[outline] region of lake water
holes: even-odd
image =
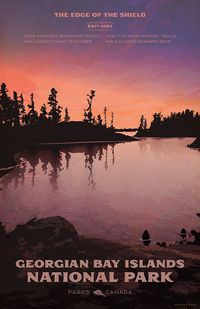
[[[179,230],[184,227],[189,231],[193,228],[200,229],[200,220],[195,214],[200,211],[200,152],[185,147],[194,140],[190,138],[178,139],[161,139],[149,138],[139,141],[126,143],[105,145],[93,145],[67,146],[59,149],[30,151],[22,152],[19,157],[19,166],[0,180],[0,202],[1,206],[0,219],[6,227],[7,231],[11,231],[18,224],[24,224],[33,217],[42,218],[50,216],[61,216],[72,222],[80,234],[105,239],[139,242],[144,229],[148,229],[152,242],[161,241],[173,242],[177,239]]]

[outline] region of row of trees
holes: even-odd
[[[11,98],[8,94],[8,90],[6,84],[2,83],[0,90],[0,126],[11,127],[17,127],[27,125],[34,125],[38,123],[50,123],[55,124],[61,121],[61,116],[62,108],[59,104],[57,100],[57,91],[52,87],[48,100],[47,104],[42,105],[39,113],[36,111],[33,92],[30,96],[30,103],[25,107],[24,99],[22,94],[18,96],[17,92],[13,91],[13,97]],[[70,117],[69,118],[67,107],[65,113],[65,121],[69,121]],[[49,106],[49,113],[47,110],[47,105]]]
[[[200,121],[200,115],[197,111],[196,114],[193,110],[185,109],[187,110],[181,112],[175,113],[177,112],[172,112],[169,116],[165,117],[160,113],[156,113],[153,115],[153,119],[151,123],[150,129],[159,128],[162,126],[168,127],[172,127],[177,125],[187,123],[187,124],[191,123],[191,125],[195,123],[199,123]]]
[[[97,118],[93,115],[92,110],[92,106],[93,100],[95,96],[95,91],[91,89],[90,94],[87,95],[87,101],[88,105],[87,109],[84,109],[84,122],[92,123],[95,125],[103,125],[103,121],[104,123],[104,124],[107,128],[107,108],[105,105],[103,112],[104,118],[103,120],[100,114],[97,115]],[[111,120],[110,127],[113,128],[114,128],[114,114],[115,113],[111,112]]]
[[[165,117],[160,113],[154,113],[153,115],[153,119],[148,129],[147,126],[147,121],[143,115],[141,117],[139,126],[138,130],[139,134],[142,133],[147,133],[151,135],[154,134],[158,134],[162,133],[167,134],[167,133],[172,134],[173,132],[176,133],[187,132],[189,136],[189,134],[194,134],[200,131],[200,115],[198,112],[194,112],[193,110],[186,109],[185,111],[179,112],[178,113],[174,112],[169,115],[170,116]]]
[[[0,89],[0,127],[4,126],[7,127],[16,127],[28,125],[31,126],[38,124],[56,124],[60,122],[63,108],[59,104],[57,97],[57,90],[53,87],[48,97],[47,105],[45,102],[41,107],[39,113],[36,111],[33,92],[30,96],[30,103],[25,106],[24,98],[22,94],[18,96],[17,92],[13,91],[13,97],[11,98],[8,94],[8,90],[6,84],[2,82]],[[107,126],[107,107],[104,108],[104,120],[99,113],[96,119],[92,112],[92,106],[93,100],[95,96],[95,91],[91,90],[87,97],[88,108],[84,110],[84,117],[83,121],[89,123],[96,125],[103,125]],[[65,109],[64,122],[69,122],[70,119],[67,107]],[[114,128],[114,114],[112,111],[111,116],[111,123],[110,127]]]

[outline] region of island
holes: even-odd
[[[143,114],[141,117],[139,126],[137,131],[136,136],[141,137],[164,137],[162,138],[169,137],[198,137],[200,130],[200,114],[191,110],[187,109],[181,112],[171,112],[170,116],[165,116],[160,113],[154,113],[153,118],[148,128],[146,119]]]
[[[114,112],[111,113],[111,122],[108,124],[106,105],[103,111],[103,117],[99,114],[95,116],[92,109],[94,99],[96,92],[92,89],[87,96],[87,105],[83,112],[83,119],[80,121],[71,121],[67,107],[63,108],[59,103],[57,97],[57,90],[52,88],[48,97],[48,102],[42,105],[39,112],[35,108],[34,94],[30,94],[30,102],[26,104],[23,95],[19,95],[14,90],[11,98],[9,92],[5,83],[2,83],[0,89],[0,144],[1,148],[0,161],[0,170],[13,167],[16,163],[13,157],[15,153],[25,149],[29,149],[35,147],[48,147],[52,148],[70,144],[127,142],[138,140],[139,139],[116,132],[114,125]]]

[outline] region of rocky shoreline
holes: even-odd
[[[19,303],[21,308],[89,308],[93,309],[108,308],[120,308],[123,304],[123,308],[134,308],[138,309],[145,308],[173,308],[174,304],[181,303],[187,304],[192,303],[198,306],[199,302],[200,284],[199,286],[200,274],[200,263],[199,246],[195,245],[174,245],[164,248],[155,245],[145,246],[129,243],[115,242],[85,237],[78,234],[74,226],[66,220],[60,217],[52,217],[38,220],[34,219],[23,225],[17,226],[15,230],[7,234],[2,225],[0,229],[0,235],[2,247],[1,254],[1,274],[9,279],[1,288],[0,301],[2,308],[19,308]],[[96,259],[117,259],[121,260],[128,259],[141,260],[145,261],[152,260],[184,260],[185,264],[185,268],[179,268],[175,267],[173,270],[173,283],[148,283],[133,282],[125,283],[121,281],[116,283],[26,283],[26,270],[16,268],[15,263],[17,259],[31,260],[42,259],[50,259],[54,260],[61,259],[86,259],[90,261]],[[68,290],[81,291],[89,291],[85,294],[80,292],[80,295],[68,294]],[[117,275],[121,277],[124,270],[120,267],[117,271]],[[117,291],[118,295],[111,294],[109,291]],[[105,295],[105,297],[98,293]]]

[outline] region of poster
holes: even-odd
[[[0,204],[1,274],[0,301],[2,309],[27,308],[75,308],[79,309],[124,308],[136,309],[145,308],[200,308],[200,257],[199,253],[200,237],[200,168],[200,142],[199,85],[200,75],[199,38],[200,4],[199,0],[94,0],[36,0],[0,0],[0,58],[1,78],[0,85]]]

